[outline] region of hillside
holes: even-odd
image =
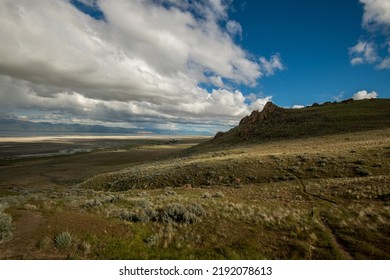
[[[328,135],[351,132],[390,128],[390,99],[372,99],[358,101],[348,100],[338,103],[330,103],[297,109],[285,109],[277,106],[270,102],[267,103],[262,111],[253,111],[250,115],[243,118],[238,125],[227,132],[218,132],[211,141],[201,144],[200,147],[221,146],[226,146],[245,143],[259,143],[271,140],[292,139],[304,138]]]
[[[296,139],[286,139],[243,144],[216,150],[205,150],[185,156],[141,164],[119,171],[93,177],[78,186],[79,190],[89,190],[101,194],[106,193],[124,195],[123,199],[113,203],[105,203],[106,198],[94,198],[89,209],[94,213],[129,222],[129,227],[144,239],[146,245],[140,245],[148,254],[146,258],[162,258],[281,259],[390,259],[389,237],[390,233],[390,176],[390,128]],[[158,255],[147,247],[152,236],[158,250]],[[129,241],[127,253],[135,251],[133,241]],[[128,253],[123,258],[136,257]],[[79,198],[81,205],[87,198]]]
[[[3,231],[0,235],[0,259],[45,259],[58,258],[93,259],[390,259],[390,151],[389,100],[365,100],[310,107],[296,110],[279,108],[271,103],[267,104],[262,112],[255,112],[241,121],[239,126],[181,154],[179,145],[194,145],[202,140],[184,143],[146,142],[123,143],[121,149],[91,151],[91,153],[66,156],[47,161],[47,166],[40,164],[44,159],[22,159],[15,161],[3,161],[3,174],[16,174],[0,188],[0,214],[3,218]],[[56,188],[46,187],[46,177],[56,184]],[[21,181],[28,177],[33,179],[26,186],[21,186]],[[64,236],[70,241],[64,244],[60,242]],[[79,184],[81,177],[88,179]]]
[[[356,138],[359,142],[361,138],[371,141],[375,140],[374,135],[380,135],[386,139],[390,130],[390,99],[376,99],[378,100],[347,101],[308,107],[300,109],[285,109],[268,102],[261,112],[255,111],[241,120],[238,126],[225,133],[218,132],[213,139],[203,142],[184,151],[171,159],[150,164],[142,165],[110,174],[103,174],[84,183],[97,189],[121,190],[147,188],[179,187],[188,184],[195,186],[209,186],[217,184],[231,184],[237,179],[242,183],[264,183],[272,181],[280,175],[275,169],[275,164],[263,164],[261,170],[257,166],[257,154],[259,150],[275,150],[273,154],[278,154],[287,147],[297,145],[319,145],[325,147],[326,141],[337,142],[327,148],[336,150],[331,153],[338,152],[336,146],[340,146],[344,149],[352,148],[354,144],[349,140]],[[320,177],[324,178],[345,176],[352,177],[359,173],[352,164],[344,164],[344,158],[336,159],[333,164],[319,174],[303,172],[299,177],[303,178]],[[321,160],[315,156],[305,161],[308,169]],[[295,172],[286,172],[283,176],[293,175],[297,178]],[[293,159],[290,165],[296,165]],[[314,146],[308,150],[319,148]]]

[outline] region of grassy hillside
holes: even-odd
[[[97,175],[72,188],[68,185],[60,189],[11,186],[0,189],[0,224],[3,230],[0,240],[0,258],[45,258],[120,259],[390,259],[390,151],[389,100],[365,100],[310,107],[297,110],[283,109],[269,103],[262,112],[255,112],[241,121],[238,127],[188,151],[159,159],[140,160],[119,171]],[[153,144],[127,150],[125,156],[138,151],[137,158],[150,149],[158,153],[167,146]]]
[[[372,99],[370,100],[361,100],[357,101],[349,100],[337,103],[330,103],[298,109],[287,109],[281,108],[269,102],[261,112],[253,111],[251,115],[244,118],[238,126],[225,133],[218,133],[212,141],[205,143],[198,148],[225,146],[240,144],[247,142],[254,143],[258,143],[271,140],[292,139],[329,135],[341,133],[362,131],[386,128],[390,128],[390,99]]]
[[[8,186],[0,195],[0,203],[2,207],[3,241],[0,245],[0,258],[45,258],[128,259],[390,259],[390,159],[390,129],[318,137],[249,145],[217,151],[196,154],[183,158],[176,158],[138,164],[120,171],[99,175],[75,187],[68,187],[57,190],[48,188]],[[58,241],[62,236],[72,240],[63,244]],[[12,229],[10,216],[16,227]]]

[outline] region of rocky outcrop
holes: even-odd
[[[246,141],[256,137],[258,133],[259,128],[266,126],[272,125],[273,122],[277,121],[280,114],[284,109],[281,108],[275,105],[271,102],[267,102],[262,111],[254,110],[250,115],[243,118],[240,122],[238,126],[231,130],[227,132],[219,132],[214,136],[213,141],[223,141],[232,136],[239,138],[236,140],[241,140]]]
[[[218,132],[212,140],[202,143],[201,148],[206,147],[224,147],[238,145],[241,143],[257,143],[282,139],[293,139],[313,137],[351,132],[355,132],[386,128],[390,128],[390,99],[372,99],[376,102],[369,100],[348,100],[341,102],[327,102],[321,105],[317,104],[298,109],[291,109],[278,107],[269,101],[261,111],[256,110],[241,120],[237,126],[225,132]]]
[[[271,117],[274,113],[282,110],[283,109],[275,105],[271,102],[267,102],[262,111],[254,110],[250,115],[245,117],[240,121],[239,125],[241,126],[259,123]]]

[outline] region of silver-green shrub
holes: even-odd
[[[12,231],[12,217],[8,214],[1,212],[0,213],[0,243],[10,240],[13,236]]]
[[[55,236],[54,241],[55,246],[60,249],[64,249],[70,246],[72,241],[72,237],[70,233],[66,231],[64,231]]]
[[[171,203],[162,208],[159,212],[159,221],[166,223],[172,222],[187,223],[193,223],[197,221],[199,217],[204,214],[204,209],[199,204],[195,203],[185,206],[180,203]]]

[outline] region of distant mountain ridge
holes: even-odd
[[[180,135],[191,134],[191,132],[178,130],[174,131],[170,130],[158,129],[144,129],[113,127],[108,127],[100,125],[93,125],[71,124],[55,124],[48,122],[35,122],[19,120],[5,115],[0,115],[0,131],[12,133],[13,132],[23,132],[26,134],[30,133],[34,134],[45,133],[88,133],[111,134],[153,134],[176,135]],[[199,135],[207,135],[207,132],[198,132]]]
[[[91,125],[69,124],[55,124],[47,122],[37,122],[25,121],[9,118],[4,117],[0,119],[0,128],[2,131],[6,131],[45,132],[84,132],[107,133],[135,133],[138,131],[130,129],[113,127],[106,127],[99,125]]]
[[[239,125],[226,132],[218,132],[213,139],[199,145],[204,146],[231,145],[243,143],[260,142],[271,140],[287,139],[291,139],[320,136],[348,132],[355,132],[368,130],[390,128],[390,99],[372,99],[368,100],[347,100],[336,103],[327,102],[321,105],[317,104],[299,109],[287,109],[279,107],[271,102],[267,103],[262,111],[255,110],[250,115],[245,117],[240,121]]]

